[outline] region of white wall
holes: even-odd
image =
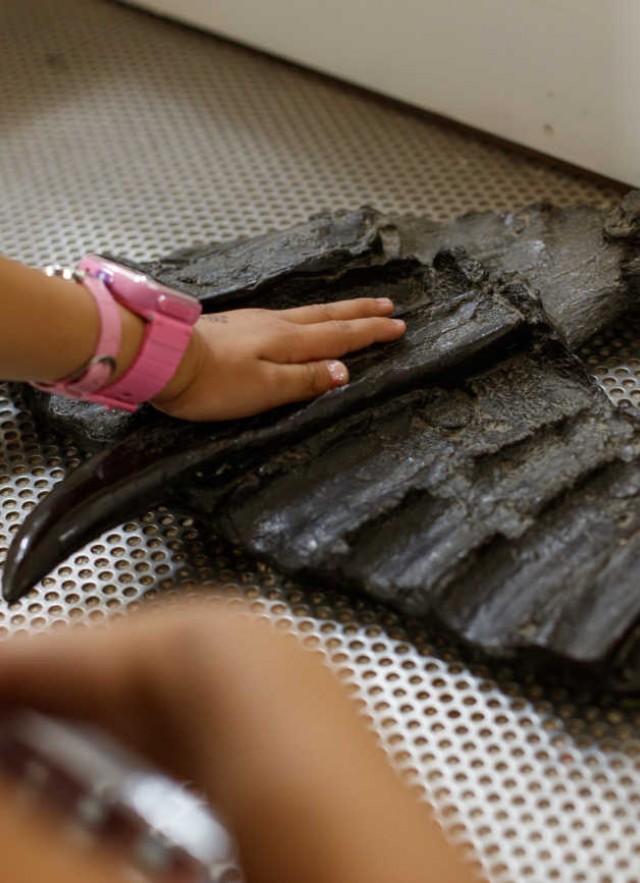
[[[640,0],[388,0],[141,0],[137,5],[193,23],[238,40],[521,143],[640,187]]]

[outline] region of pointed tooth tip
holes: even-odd
[[[2,579],[2,596],[5,601],[9,603],[13,603],[20,600],[37,582],[37,578],[31,578],[28,573],[22,573],[20,565],[14,566],[9,565],[5,570]]]
[[[9,603],[13,603],[17,601],[28,591],[28,587],[22,588],[11,583],[7,584],[3,583],[2,590],[2,596],[5,602]]]
[[[6,586],[3,584],[2,590],[2,594],[3,600],[9,604],[13,603],[21,598],[24,593],[19,592],[12,586]]]

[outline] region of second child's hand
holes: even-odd
[[[472,867],[463,863],[456,848],[448,844],[431,815],[400,782],[343,689],[314,654],[301,650],[292,636],[284,636],[264,623],[209,601],[132,614],[108,628],[66,629],[54,634],[15,638],[0,644],[0,708],[29,707],[64,718],[99,725],[180,779],[190,780],[211,799],[237,840],[248,881],[259,883],[478,883]]]

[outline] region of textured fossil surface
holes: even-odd
[[[472,256],[480,260],[487,270],[526,279],[528,286],[538,299],[550,324],[572,349],[579,346],[601,328],[609,324],[628,308],[630,298],[634,297],[640,268],[637,255],[639,224],[640,194],[634,191],[627,196],[613,212],[604,212],[586,205],[562,209],[546,204],[535,205],[504,216],[491,212],[469,214],[434,229],[432,222],[419,219],[401,221],[401,254],[415,256],[428,264],[440,250],[462,247]]]
[[[427,218],[387,218],[371,209],[323,215],[285,231],[235,243],[215,244],[209,248],[188,251],[147,265],[147,270],[176,286],[198,296],[207,310],[240,304],[263,294],[275,308],[332,297],[333,288],[340,297],[353,268],[378,267],[390,262],[417,260],[428,267],[439,251],[461,248],[489,272],[502,274],[508,280],[514,273],[527,287],[530,298],[541,307],[548,322],[573,349],[628,309],[630,286],[635,294],[635,283],[640,274],[637,246],[640,229],[640,192],[633,191],[610,213],[586,205],[561,209],[542,203],[510,214],[470,213],[444,225]]]
[[[570,357],[541,340],[450,386],[433,384],[343,419],[266,460],[245,475],[227,497],[217,501],[218,531],[291,573],[356,587],[418,616],[434,616],[460,636],[488,650],[501,652],[537,648],[581,662],[597,663],[624,634],[640,609],[640,598],[632,589],[636,555],[640,554],[640,426],[633,417],[614,411]],[[195,486],[189,499],[193,508],[207,509]]]
[[[534,206],[515,215],[473,214],[442,226],[427,219],[388,219],[369,209],[321,216],[293,229],[247,241],[182,252],[145,267],[167,282],[198,295],[208,310],[255,303],[272,307],[350,296],[391,296],[410,325],[404,341],[351,356],[352,383],[313,402],[234,424],[191,427],[153,414],[103,416],[98,425],[86,406],[33,395],[32,402],[47,421],[105,451],[77,469],[26,519],[10,551],[3,580],[4,597],[15,598],[99,530],[170,496],[206,519],[216,532],[290,573],[343,585],[371,594],[406,612],[438,621],[465,641],[497,655],[534,654],[599,670],[620,686],[636,688],[640,674],[634,629],[640,606],[631,585],[640,548],[640,431],[635,417],[613,407],[564,344],[575,346],[633,306],[636,290],[637,196],[632,193],[614,213]]]

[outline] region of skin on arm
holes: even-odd
[[[371,344],[398,340],[405,332],[404,322],[390,318],[394,305],[387,299],[366,298],[285,310],[244,309],[201,317],[196,324],[188,348],[172,379],[151,403],[171,416],[189,420],[224,420],[250,416],[287,403],[313,398],[348,381],[348,372],[340,357]],[[68,376],[86,364],[95,351],[99,330],[99,317],[91,294],[80,284],[46,276],[0,256],[0,379],[51,382]],[[133,362],[142,342],[145,322],[138,316],[119,304],[123,334],[114,380],[118,379]]]
[[[58,277],[47,277],[41,271],[32,269],[0,256],[0,378],[7,380],[39,381],[50,382],[71,375],[92,357],[98,340],[99,328],[99,317],[91,294],[82,286]],[[124,308],[119,307],[122,323],[122,343],[114,379],[121,375],[133,360],[142,340],[144,329],[143,320]]]
[[[470,883],[478,878],[445,840],[429,811],[403,786],[334,677],[311,653],[300,650],[293,638],[280,635],[266,625],[209,604],[132,617],[110,629],[70,630],[47,636],[18,638],[0,645],[0,701],[5,707],[23,705],[101,725],[178,777],[192,780],[209,796],[236,837],[249,883]]]
[[[34,883],[39,880],[48,883],[72,883],[77,880],[86,883],[130,883],[131,877],[118,857],[107,852],[94,849],[80,850],[52,816],[21,800],[12,788],[5,783],[0,786],[0,849],[2,853],[2,883]]]

